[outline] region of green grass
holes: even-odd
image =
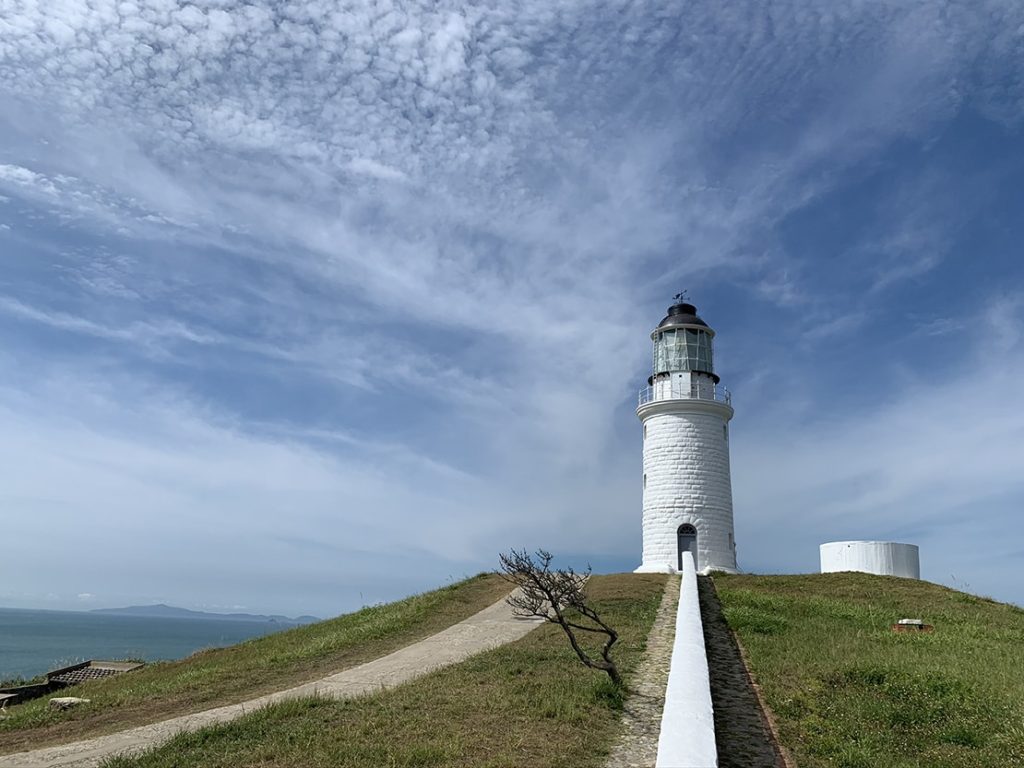
[[[727,619],[745,648],[753,672],[777,721],[782,741],[802,768],[991,768],[1024,764],[1024,610],[925,582],[855,573],[801,576],[714,576]],[[936,627],[932,634],[896,634],[889,626],[900,618],[920,618]]]
[[[258,638],[227,648],[206,650],[179,661],[153,664],[137,671],[64,689],[60,694],[88,698],[91,703],[63,713],[48,709],[46,697],[8,708],[9,718],[0,719],[0,754],[105,733],[242,700],[318,678],[325,675],[379,657],[458,622],[499,599],[510,591],[508,584],[494,574],[482,574],[459,583],[390,604],[365,608],[352,614]]]
[[[246,766],[304,768],[321,767],[368,768],[434,766],[460,768],[513,768],[595,768],[602,765],[618,731],[622,697],[604,674],[581,666],[558,627],[544,624],[520,640],[384,693],[352,701],[298,700],[272,706],[228,724],[178,736],[165,745],[136,758],[116,758],[105,763],[106,768],[153,768],[198,765],[210,768]],[[622,633],[616,656],[628,680],[639,660],[665,584],[665,576],[631,575],[592,576],[587,589],[606,618]]]
[[[47,676],[43,675],[38,675],[38,676],[27,678],[20,676],[0,680],[0,689],[11,688],[40,683],[45,682]]]

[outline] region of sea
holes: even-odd
[[[231,645],[247,639],[286,629],[292,625],[263,621],[246,621],[198,618],[162,618],[107,615],[84,612],[34,610],[0,608],[0,681],[16,678],[30,678],[48,671],[90,659],[139,659],[147,661],[180,659],[202,649]]]

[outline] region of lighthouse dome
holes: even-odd
[[[679,326],[699,326],[710,329],[706,322],[701,319],[697,314],[696,307],[688,302],[679,302],[668,308],[667,314],[658,325],[656,331]]]

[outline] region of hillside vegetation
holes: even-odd
[[[378,695],[345,701],[311,699],[283,702],[223,725],[180,736],[140,757],[113,758],[104,768],[167,768],[196,765],[212,768],[248,766],[291,768],[381,768],[385,766],[442,766],[458,768],[599,768],[618,735],[622,695],[604,674],[583,668],[558,628],[548,623],[527,634],[524,638]],[[665,587],[664,575],[592,576],[586,589],[603,617],[621,632],[615,656],[628,684],[642,652]]]
[[[242,700],[295,685],[377,658],[443,629],[477,612],[510,593],[510,585],[494,574],[481,574],[465,581],[389,604],[369,607],[347,615],[249,640],[234,646],[203,651],[179,661],[151,664],[141,670],[64,689],[60,695],[79,696],[90,699],[91,704],[62,713],[47,708],[47,697],[8,708],[9,718],[0,719],[0,754],[97,735]]]
[[[1024,610],[921,581],[852,573],[797,576],[715,575],[715,584],[728,621],[738,635],[777,722],[783,744],[791,750],[800,768],[985,768],[1024,766]],[[889,626],[901,618],[919,618],[936,628],[931,634],[894,633]]]

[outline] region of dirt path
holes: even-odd
[[[623,719],[624,727],[622,735],[606,761],[606,768],[649,768],[654,765],[657,755],[662,714],[675,634],[675,624],[680,588],[678,575],[667,579],[661,603],[647,641],[645,652],[634,679],[631,693],[624,704]]]
[[[781,755],[775,746],[737,644],[726,621],[711,577],[699,576],[698,583],[701,612],[709,668],[719,768],[784,768]]]
[[[541,620],[515,618],[505,602],[501,600],[480,612],[438,633],[381,658],[343,671],[316,681],[240,703],[194,713],[96,738],[37,750],[0,756],[0,768],[93,767],[114,754],[139,751],[163,742],[182,731],[194,731],[206,726],[229,721],[266,705],[288,699],[317,695],[332,698],[351,698],[392,688],[434,670],[456,663],[476,654],[526,636]]]

